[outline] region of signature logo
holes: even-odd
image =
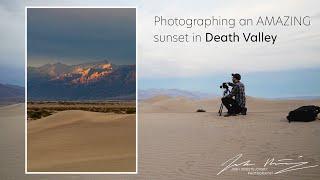
[[[294,171],[304,169],[311,168],[319,166],[320,165],[309,165],[309,162],[304,161],[300,161],[292,159],[280,159],[276,160],[275,158],[268,158],[264,164],[262,168],[252,168],[257,165],[250,160],[241,161],[240,159],[242,158],[243,154],[239,154],[229,159],[221,165],[224,168],[219,172],[216,174],[219,175],[228,170],[239,170],[244,169],[242,170],[248,171],[248,174],[256,174],[258,173],[253,173],[251,172],[260,171],[266,171],[268,167],[281,167],[285,166],[285,168],[277,171],[273,173],[274,172],[264,173],[267,174],[279,174],[291,171]],[[304,156],[299,156],[298,159],[303,157]]]

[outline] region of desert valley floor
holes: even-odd
[[[304,179],[320,179],[319,167],[297,170],[269,176],[259,176],[249,175],[245,172],[238,172],[226,171],[217,176],[222,169],[221,163],[238,154],[243,154],[242,160],[250,160],[260,167],[265,163],[266,159],[274,157],[275,159],[290,158],[301,158],[313,165],[320,165],[320,120],[306,123],[287,123],[286,116],[288,111],[300,106],[309,104],[320,105],[320,100],[309,101],[305,100],[271,100],[252,98],[248,98],[248,115],[231,117],[226,118],[217,116],[217,111],[220,104],[218,99],[204,100],[192,100],[179,97],[175,98],[160,96],[145,101],[139,102],[138,125],[138,175],[110,175],[106,176],[98,175],[50,175],[24,175],[24,105],[20,104],[0,108],[1,119],[0,124],[3,130],[0,131],[1,143],[0,152],[2,156],[0,174],[6,179],[102,179],[212,179],[285,179],[302,180]],[[90,147],[90,143],[100,144],[87,137],[84,150],[79,150],[85,152]],[[53,133],[42,133],[52,140],[53,145],[57,142]],[[195,113],[196,109],[200,107],[208,111],[204,113]],[[282,167],[270,167],[270,170],[275,171],[286,168]],[[93,135],[106,136],[97,132]],[[35,129],[29,132],[38,133]],[[47,148],[56,148],[51,145]],[[43,143],[43,140],[38,140]]]

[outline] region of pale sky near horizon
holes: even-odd
[[[33,0],[28,1],[26,5],[33,6],[50,5],[54,6],[73,5],[83,6],[87,5],[94,6],[98,5],[107,6],[137,6],[138,10],[138,67],[140,87],[150,87],[150,80],[155,79],[170,79],[170,85],[164,80],[152,85],[159,87],[174,87],[179,88],[179,82],[183,80],[186,81],[189,79],[229,75],[232,72],[238,72],[248,74],[259,74],[259,72],[271,73],[274,72],[286,72],[286,77],[290,77],[290,74],[294,75],[298,72],[306,72],[310,69],[320,69],[320,62],[319,58],[320,48],[320,35],[319,31],[320,23],[320,11],[318,7],[320,2],[315,0],[300,1],[298,0],[287,0],[279,1],[275,0],[263,1],[252,1],[248,0],[242,1],[196,1],[173,1],[165,0],[160,2],[148,1],[120,1],[103,2],[96,0],[90,1],[49,1]],[[278,39],[275,45],[261,44],[227,44],[223,45],[211,44],[183,45],[167,44],[156,44],[152,42],[152,35],[155,33],[171,33],[184,32],[184,29],[165,28],[159,29],[154,27],[153,21],[154,15],[160,15],[168,17],[205,17],[216,16],[236,18],[241,17],[254,17],[266,15],[276,15],[311,16],[312,20],[312,26],[304,28],[297,27],[273,28],[268,29],[262,28],[240,28],[235,31],[239,32],[246,31],[258,32],[263,30],[265,32],[278,35]],[[3,64],[9,64],[17,66],[23,64],[23,32],[23,5],[19,8],[13,8],[12,1],[6,1],[5,5],[0,6],[0,14],[3,18],[2,24],[6,24],[6,32],[1,33],[4,38],[4,42],[9,45],[2,51],[1,59],[11,59],[2,61]],[[231,29],[219,29],[221,30],[209,29],[204,31],[200,29],[195,29],[191,31],[200,32],[229,32]],[[311,75],[307,74],[299,79],[296,84],[303,83],[314,79]],[[316,84],[308,88],[313,90],[313,94],[317,94],[320,85]],[[303,87],[297,87],[302,89],[297,94],[301,95],[310,93],[310,91],[303,91]],[[284,81],[279,83],[291,87],[293,82]],[[209,89],[210,85],[208,80],[207,87],[202,87],[202,89]],[[15,40],[14,46],[10,40],[11,39]],[[197,86],[196,82],[192,82],[195,88]],[[196,89],[189,85],[190,90]],[[13,33],[8,33],[11,29]],[[16,46],[19,48],[11,48]],[[19,30],[14,29],[18,27]]]

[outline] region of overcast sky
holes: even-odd
[[[77,64],[85,62],[92,62],[106,59],[115,64],[135,64],[135,53],[136,49],[135,40],[136,33],[135,18],[135,9],[131,8],[124,9],[84,8],[30,8],[27,12],[27,27],[28,66],[37,66],[49,63],[61,62],[68,64]]]
[[[188,82],[188,79],[208,77],[228,77],[231,72],[239,72],[243,74],[252,74],[253,78],[259,79],[256,75],[260,72],[266,73],[281,72],[287,72],[286,78],[301,72],[306,72],[310,69],[320,69],[320,34],[319,30],[320,24],[320,3],[316,0],[308,0],[304,1],[296,0],[276,0],[254,1],[250,0],[238,1],[234,0],[228,1],[214,1],[210,0],[200,1],[177,1],[165,0],[156,2],[144,0],[136,1],[113,1],[103,2],[99,0],[84,1],[78,0],[62,1],[57,0],[53,1],[31,0],[25,5],[32,6],[87,6],[136,6],[138,10],[138,52],[139,88],[148,87],[152,84],[154,87],[179,88],[179,82]],[[217,33],[240,32],[257,32],[262,31],[272,34],[278,34],[276,45],[264,44],[252,44],[248,43],[226,44],[205,43],[197,44],[156,44],[152,42],[152,36],[156,33],[172,34],[177,33],[184,33],[186,29],[176,28],[155,28],[153,22],[155,14],[170,17],[204,17],[217,16],[233,18],[267,16],[274,15],[311,16],[312,25],[308,27],[290,27],[260,28],[254,27],[231,29],[226,28],[214,29],[193,29],[187,32],[203,33],[208,32]],[[2,64],[20,65],[24,63],[23,54],[23,26],[24,20],[22,7],[11,1],[2,2],[0,11],[2,27],[0,35],[2,39],[0,52]],[[297,84],[315,80],[314,74],[305,75],[296,82],[289,81]],[[206,87],[202,84],[198,84],[194,81],[186,88],[192,90],[201,85],[201,89],[209,89],[209,80]],[[317,94],[320,86],[316,84],[309,88],[314,89],[313,94]],[[297,86],[302,88],[300,94],[308,95],[309,91],[303,91],[303,87]],[[288,81],[278,82],[284,86],[290,85]],[[217,83],[226,79],[216,78]],[[87,52],[80,52],[87,55]],[[171,79],[168,86],[168,79]]]
[[[316,66],[320,66],[319,55],[320,42],[319,23],[320,18],[319,1],[315,0],[299,1],[301,0],[283,0],[253,1],[247,0],[241,1],[214,1],[210,0],[193,3],[193,1],[175,1],[165,0],[156,3],[152,1],[115,1],[103,2],[99,0],[83,1],[74,0],[66,1],[58,0],[52,1],[34,0],[28,1],[24,4],[19,1],[10,1],[6,0],[1,2],[0,8],[1,26],[1,64],[9,64],[22,65],[24,56],[23,50],[24,44],[24,5],[33,6],[66,6],[74,5],[83,6],[87,5],[94,6],[100,5],[105,6],[138,6],[138,41],[139,51],[138,55],[140,68],[139,77],[186,77],[198,75],[208,75],[213,73],[236,71],[242,72],[257,71],[288,70],[298,68],[307,68]],[[256,17],[260,15],[307,15],[312,16],[312,26],[309,28],[297,28],[293,27],[285,28],[256,29],[258,28],[237,29],[237,31],[262,31],[278,34],[278,39],[276,45],[270,46],[265,44],[251,45],[238,44],[234,45],[216,45],[212,44],[184,45],[165,44],[161,45],[152,42],[152,36],[154,33],[165,32],[166,34],[184,32],[181,30],[172,28],[164,29],[155,28],[153,24],[153,19],[154,15],[188,17],[207,17],[212,15],[226,17]],[[200,30],[194,29],[195,32],[201,32]],[[219,32],[212,29],[211,32]],[[163,67],[166,68],[164,72]]]
[[[0,40],[1,38],[0,45],[0,67],[13,67],[24,68],[24,5],[20,4],[16,1],[5,0],[0,2]]]
[[[139,31],[145,31],[138,41],[144,45],[139,50],[141,59],[140,63],[143,70],[139,75],[142,77],[187,77],[202,76],[228,72],[255,72],[268,71],[289,70],[303,68],[320,67],[319,55],[320,49],[320,34],[319,30],[320,24],[320,9],[315,7],[320,6],[319,1],[307,1],[287,0],[277,1],[273,0],[265,1],[234,1],[203,1],[195,3],[184,1],[183,6],[178,2],[167,1],[157,4],[157,8],[151,8],[153,3],[149,2],[144,5],[144,9],[140,11],[140,27],[144,27]],[[277,27],[273,28],[261,27],[238,27],[234,29],[226,28],[200,28],[189,30],[185,30],[185,28],[173,28],[171,27],[155,28],[153,24],[155,14],[167,17],[205,17],[218,16],[230,18],[237,18],[246,17],[255,18],[259,16],[285,15],[298,16],[312,16],[312,26],[306,27]],[[176,43],[166,44],[157,44],[152,42],[152,38],[153,34],[175,34],[187,32],[191,33],[193,32],[201,34],[208,32],[215,34],[226,34],[235,31],[238,33],[247,32],[262,32],[279,35],[275,45],[266,44],[242,43],[220,43],[180,44]]]

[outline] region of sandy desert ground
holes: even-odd
[[[320,120],[306,123],[288,123],[285,117],[289,111],[299,106],[312,104],[320,106],[320,100],[309,101],[301,100],[269,100],[253,98],[248,98],[248,115],[231,117],[226,118],[217,116],[217,111],[220,104],[218,100],[191,100],[183,98],[171,98],[163,96],[153,98],[139,103],[138,125],[139,143],[138,175],[88,175],[84,176],[78,175],[60,175],[58,179],[191,179],[280,179],[301,180],[320,179],[320,166],[268,176],[257,176],[249,175],[245,172],[226,171],[216,176],[223,168],[222,163],[238,154],[243,153],[241,162],[249,160],[261,168],[268,158],[283,159],[291,158],[300,161],[309,162],[309,165],[320,165]],[[23,108],[23,104],[0,110],[1,118],[1,127],[5,130],[1,132],[1,150],[2,157],[0,174],[8,179],[57,179],[55,175],[24,175],[24,159]],[[288,166],[286,165],[268,167],[270,171],[277,171]],[[195,113],[196,109],[201,108],[208,110],[204,113]]]
[[[135,114],[120,114],[108,113],[92,112],[77,110],[70,110],[66,111],[62,111],[38,120],[28,121],[28,141],[27,146],[28,158],[28,171],[33,172],[60,172],[68,171],[79,172],[93,171],[100,172],[135,172],[136,158],[136,145],[135,147],[136,137]]]

